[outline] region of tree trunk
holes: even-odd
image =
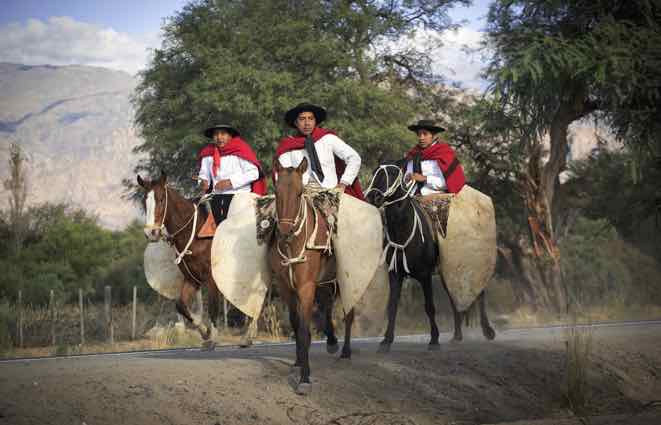
[[[566,305],[566,292],[562,282],[560,266],[560,252],[554,236],[550,201],[553,191],[548,189],[543,178],[541,163],[541,148],[539,144],[531,154],[527,172],[522,174],[521,188],[526,211],[529,236],[527,245],[524,238],[520,238],[519,261],[520,271],[529,286],[532,300],[526,300],[536,306],[552,311],[558,312],[563,311]]]
[[[556,312],[565,312],[567,307],[567,290],[563,283],[558,242],[561,232],[555,232],[552,212],[556,190],[559,184],[558,176],[566,168],[566,157],[569,149],[567,138],[569,124],[595,110],[594,106],[583,101],[583,93],[577,92],[573,97],[573,101],[564,103],[558,108],[549,128],[550,148],[548,162],[542,163],[542,146],[541,141],[532,145],[526,170],[520,176],[520,185],[527,215],[527,224],[529,236],[529,249],[521,242],[518,251],[520,258],[517,263],[528,287],[525,291],[526,295],[521,297],[521,301]]]

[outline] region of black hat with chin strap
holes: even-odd
[[[408,125],[408,129],[414,132],[424,129],[429,131],[433,134],[445,131],[445,128],[438,126],[434,120],[419,120],[416,124]]]
[[[300,103],[300,104],[291,109],[285,113],[284,121],[292,128],[296,128],[295,122],[301,112],[311,112],[315,115],[316,123],[318,125],[326,119],[327,114],[325,109],[319,106],[308,103]]]
[[[240,132],[235,128],[230,125],[226,124],[220,124],[208,128],[202,133],[208,138],[213,138],[215,131],[220,130],[224,130],[231,134],[233,138],[234,137],[239,136]]]

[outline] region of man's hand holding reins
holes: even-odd
[[[215,189],[221,191],[231,189],[233,188],[231,181],[232,180],[227,179],[223,179],[223,180],[218,181],[215,186]]]
[[[417,182],[426,182],[427,178],[427,177],[419,173],[411,173],[406,176],[406,181],[413,180]]]

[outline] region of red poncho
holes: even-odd
[[[463,170],[453,150],[448,144],[442,142],[438,142],[424,149],[420,149],[417,145],[406,154],[406,160],[412,160],[417,153],[421,151],[421,160],[436,160],[443,174],[446,181],[447,188],[450,193],[457,193],[462,189],[465,184],[465,178]]]
[[[306,136],[301,135],[297,136],[289,136],[281,139],[277,148],[274,160],[274,164],[282,154],[294,150],[304,149],[305,137]],[[345,188],[345,193],[364,201],[364,197],[359,180],[356,178],[353,183]],[[311,135],[312,138],[315,143],[324,136],[328,134],[335,134],[334,131],[319,127],[315,127]],[[341,159],[336,156],[335,159],[336,173],[339,182],[346,168],[346,163]],[[275,179],[273,175],[273,180],[275,184]]]
[[[238,136],[231,138],[227,144],[220,148],[215,144],[209,144],[203,148],[198,155],[198,161],[201,162],[202,158],[209,156],[213,156],[213,165],[212,172],[215,177],[221,164],[221,160],[223,156],[233,155],[243,159],[255,165],[259,170],[259,178],[251,183],[251,191],[261,196],[266,194],[266,179],[260,163],[251,147],[242,139]]]

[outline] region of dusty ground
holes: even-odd
[[[493,342],[484,341],[479,335],[469,334],[464,342],[457,344],[448,343],[449,335],[443,334],[441,351],[427,351],[426,339],[412,338],[396,341],[390,354],[376,354],[376,343],[355,341],[354,356],[349,362],[327,354],[323,344],[314,344],[311,357],[313,393],[306,397],[294,395],[286,380],[294,357],[294,346],[261,347],[239,350],[223,348],[213,352],[189,351],[6,362],[0,363],[0,424],[209,424],[454,424],[459,425],[515,422],[519,424],[581,424],[565,407],[565,333],[561,330],[503,330]],[[661,424],[661,384],[661,324],[598,328],[592,332],[593,362],[590,368],[590,424]]]

